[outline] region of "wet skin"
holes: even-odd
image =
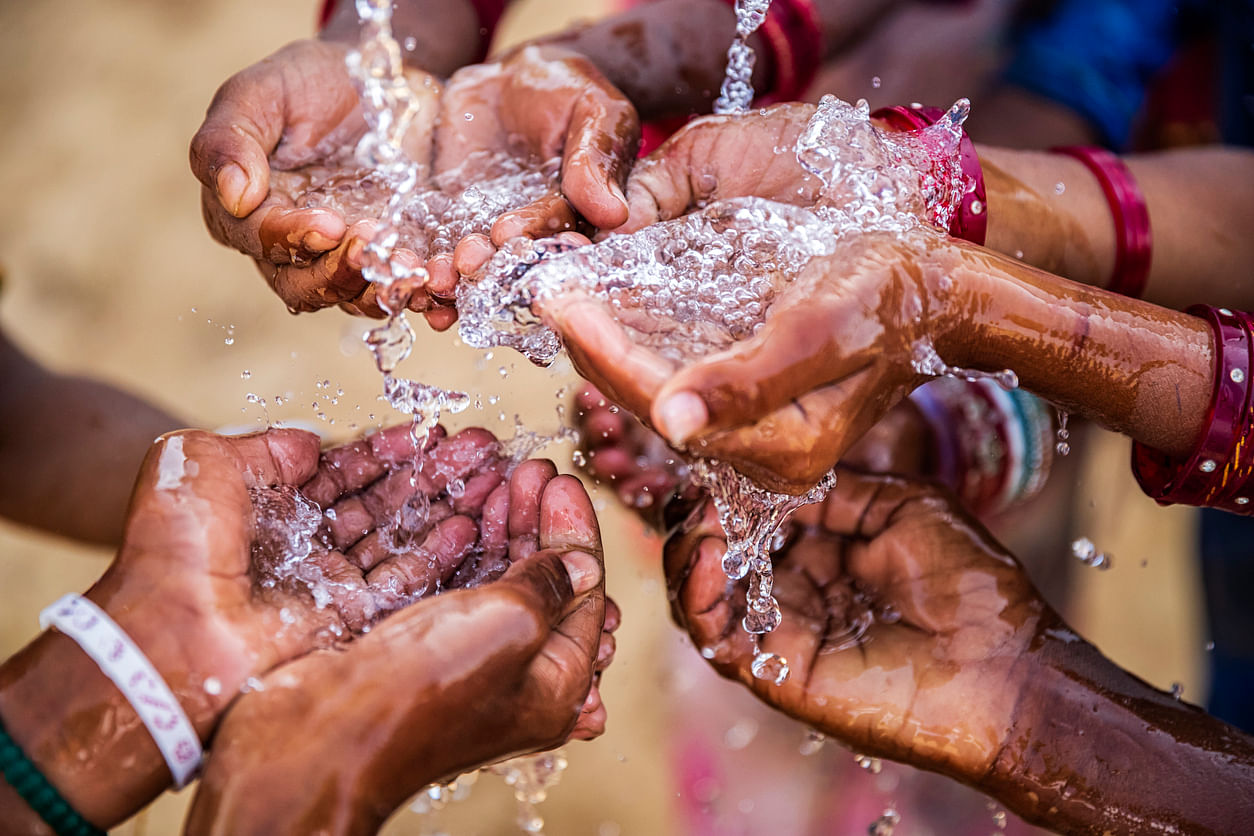
[[[378,533],[413,490],[398,491],[396,473],[408,488],[413,449],[407,426],[321,453],[316,435],[282,429],[233,439],[192,430],[166,435],[153,446],[139,474],[118,556],[87,595],[104,609],[146,654],[174,692],[203,741],[209,739],[223,710],[249,679],[363,627],[439,583],[449,586],[484,583],[502,574],[511,555],[509,539],[515,511],[490,432],[469,429],[447,439],[441,429],[432,434],[416,485],[433,507],[430,521],[413,535],[409,549],[383,555]],[[0,667],[0,715],[18,744],[79,812],[102,827],[122,821],[166,788],[171,778],[150,736],[121,695],[78,647],[57,631],[47,631]],[[318,533],[310,559],[329,578],[330,605],[320,609],[306,588],[281,586],[268,589],[259,584],[255,564],[266,562],[265,544],[255,538],[252,492],[297,489],[338,513]],[[464,480],[467,489],[456,499],[446,493],[448,479]],[[471,566],[465,559],[476,540],[483,545],[482,556]],[[203,686],[209,676],[221,686],[211,695]],[[13,816],[29,811],[20,803],[12,803]]]
[[[759,334],[682,368],[631,341],[602,304],[573,293],[547,304],[545,314],[557,328],[580,372],[615,401],[648,420],[671,444],[727,460],[768,487],[799,494],[839,461],[846,450],[908,392],[929,379],[912,365],[919,346],[930,343],[947,364],[990,371],[1013,368],[1023,388],[1169,454],[1187,451],[1201,426],[1211,389],[1211,336],[1201,320],[1053,277],[991,252],[920,229],[902,237],[873,232],[847,239],[835,255],[814,259],[773,305]]]
[[[1016,561],[947,495],[923,484],[844,471],[826,502],[798,511],[789,544],[775,556],[775,592],[785,613],[781,626],[763,639],[762,648],[787,657],[793,674],[781,687],[753,678],[750,668],[754,653],[741,624],[745,587],[728,581],[720,566],[725,547],[716,518],[708,508],[698,511],[666,545],[666,570],[676,619],[721,674],[748,687],[761,700],[860,751],[937,771],[979,788],[1028,820],[1067,833],[1134,833],[1171,825],[1189,833],[1239,833],[1254,810],[1254,739],[1126,674],[1070,630],[1039,596]],[[878,614],[864,634],[855,637],[849,624],[868,613]]]
[[[192,169],[202,184],[202,210],[213,238],[253,257],[269,284],[294,313],[340,304],[351,312],[379,316],[384,313],[372,287],[362,278],[363,248],[377,230],[379,217],[344,217],[328,208],[299,208],[311,174],[352,173],[352,152],[366,128],[358,94],[344,63],[348,45],[308,40],[295,42],[228,80],[219,90],[191,146]],[[440,177],[443,187],[461,189],[488,174],[475,159],[504,154],[538,163],[561,155],[562,173],[552,192],[527,207],[503,215],[491,228],[497,241],[520,234],[548,235],[573,225],[576,211],[598,226],[616,226],[627,217],[621,188],[636,147],[638,124],[634,109],[585,58],[558,47],[520,49],[495,63],[466,68],[453,75],[445,89],[435,76],[410,67],[406,73],[422,107],[405,140],[405,150],[429,178]],[[456,316],[449,304],[456,282],[449,252],[402,252],[399,256],[413,267],[425,266],[430,277],[405,288],[408,299],[389,300],[426,313],[434,326],[447,327]]]
[[[224,718],[187,825],[187,833],[241,834],[285,832],[374,833],[395,808],[424,785],[511,755],[551,748],[573,737],[589,740],[602,732],[606,715],[594,682],[613,656],[617,610],[605,600],[599,533],[590,500],[574,477],[558,476],[550,462],[526,462],[488,499],[488,506],[508,505],[484,514],[500,525],[495,534],[506,547],[510,567],[500,579],[479,588],[453,591],[408,607],[341,651],[318,651],[267,674],[264,689],[242,696]]]

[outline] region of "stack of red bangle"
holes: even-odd
[[[1078,160],[1092,172],[1099,182],[1110,206],[1116,229],[1116,254],[1114,271],[1106,289],[1133,298],[1141,298],[1150,272],[1152,253],[1152,234],[1146,201],[1134,177],[1119,157],[1100,148],[1077,146],[1052,148],[1054,153],[1070,156]]]
[[[949,226],[949,233],[954,237],[983,246],[987,231],[987,210],[986,191],[982,168],[974,143],[964,130],[959,148],[960,162],[966,183],[963,198]],[[907,107],[899,105],[882,108],[871,114],[873,118],[885,122],[896,131],[920,130],[934,124],[945,115],[945,111],[938,107],[916,104]]]
[[[1217,508],[1247,515],[1254,513],[1254,409],[1250,377],[1254,366],[1254,319],[1249,314],[1205,306],[1193,306],[1188,312],[1207,319],[1214,337],[1215,383],[1204,429],[1193,451],[1186,457],[1174,458],[1139,443],[1133,444],[1132,461],[1134,475],[1145,492],[1162,505],[1177,503]]]

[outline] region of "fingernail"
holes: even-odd
[[[673,444],[682,444],[706,426],[709,420],[708,411],[704,402],[694,392],[682,391],[665,398],[655,409],[655,416],[658,430]]]
[[[589,591],[596,587],[601,578],[601,570],[599,561],[591,555],[583,552],[574,551],[566,553],[562,557],[562,561],[568,572],[574,595],[580,595]]]
[[[311,230],[303,236],[301,243],[302,248],[307,252],[314,253],[319,253],[327,251],[335,246],[337,242],[317,230]]]
[[[240,166],[234,163],[228,163],[220,169],[216,179],[218,195],[223,206],[236,217],[240,217],[240,205],[248,185],[248,177]]]

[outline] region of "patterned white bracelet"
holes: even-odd
[[[176,787],[181,788],[196,774],[204,755],[198,736],[172,692],[144,654],[110,617],[92,602],[78,594],[67,594],[44,610],[39,619],[41,628],[55,627],[78,644],[130,702],[154,739],[171,772]]]

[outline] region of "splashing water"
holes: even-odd
[[[754,50],[748,44],[748,40],[767,18],[771,0],[735,0],[734,8],[737,22],[735,35],[728,49],[726,70],[720,93],[713,106],[713,112],[717,114],[729,114],[742,113],[749,108],[754,97],[752,76],[756,61]]]
[[[893,836],[895,828],[900,821],[900,816],[894,808],[887,808],[868,828],[868,836]]]
[[[923,221],[946,226],[966,186],[956,154],[969,104],[961,100],[933,127],[913,133],[881,133],[871,122],[867,103],[848,104],[826,96],[796,143],[796,157],[818,188],[817,203],[808,209],[753,197],[719,201],[682,218],[655,224],[630,235],[612,235],[592,246],[575,248],[552,241],[511,241],[497,253],[477,278],[458,287],[459,335],[469,345],[482,348],[510,346],[542,366],[552,362],[561,350],[560,339],[541,319],[545,303],[560,294],[576,293],[602,304],[633,341],[681,365],[728,347],[759,332],[779,294],[822,278],[805,273],[812,258],[834,254],[845,236],[880,230],[922,245],[930,234]],[[693,477],[710,492],[728,541],[724,567],[731,579],[750,578],[743,627],[756,638],[775,629],[782,618],[774,596],[770,544],[795,508],[822,500],[835,482],[830,474],[801,498],[765,490],[726,463],[703,458],[690,449]],[[755,676],[782,684],[790,674],[787,660],[757,648],[751,668]],[[1018,385],[1010,371],[994,378]]]
[[[530,834],[543,834],[544,822],[536,807],[545,800],[549,791],[560,782],[562,774],[569,765],[563,750],[559,749],[548,752],[515,758],[487,768],[489,772],[502,776],[506,784],[512,787],[517,805],[517,824],[523,832]]]
[[[1110,555],[1104,552],[1100,552],[1092,541],[1086,537],[1081,537],[1072,542],[1071,547],[1073,556],[1086,565],[1101,570],[1107,570],[1111,567],[1112,561]]]
[[[1056,432],[1056,440],[1055,451],[1060,456],[1066,456],[1070,453],[1071,447],[1069,442],[1070,432],[1068,428],[1069,418],[1069,413],[1058,407],[1057,412],[1058,426]]]
[[[943,376],[974,382],[980,380],[991,380],[1007,391],[1016,390],[1019,385],[1018,375],[1012,370],[1006,369],[995,372],[988,372],[951,366],[945,363],[930,342],[920,341],[913,346],[912,367],[920,374],[938,377]]]

